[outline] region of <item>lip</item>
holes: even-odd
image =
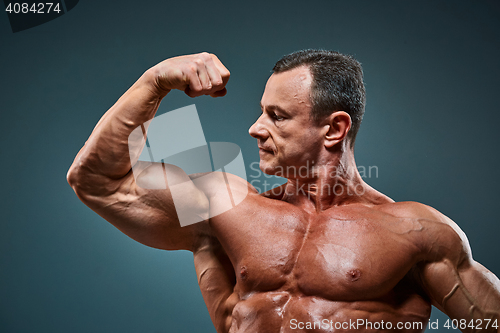
[[[271,150],[269,150],[259,147],[259,153],[273,154],[275,153]]]

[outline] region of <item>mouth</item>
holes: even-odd
[[[259,154],[262,155],[266,155],[268,154],[273,155],[275,154],[271,151],[262,149],[259,149]]]
[[[274,151],[271,149],[266,148],[259,146],[259,153],[266,154],[270,154],[274,155]]]

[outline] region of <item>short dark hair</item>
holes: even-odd
[[[283,57],[276,63],[273,69],[273,73],[281,73],[304,65],[309,67],[313,80],[311,84],[311,94],[312,110],[311,115],[313,119],[318,122],[325,117],[336,111],[345,111],[350,115],[352,122],[351,128],[347,137],[351,140],[350,144],[352,148],[364,114],[366,97],[361,64],[350,55],[345,55],[335,51],[308,49],[294,52]]]

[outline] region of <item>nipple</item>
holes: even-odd
[[[349,270],[347,273],[348,278],[352,281],[355,281],[359,279],[361,274],[361,272],[357,269],[351,269],[353,270]]]
[[[240,272],[240,276],[242,280],[245,280],[247,278],[248,272],[245,266],[242,266]]]

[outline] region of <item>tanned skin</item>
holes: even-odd
[[[249,184],[235,176],[227,175],[246,198],[236,207],[216,216],[210,212],[217,209],[221,184],[215,179],[199,183],[190,182],[198,175],[189,176],[175,166],[158,164],[142,166],[141,184],[165,182],[164,173],[168,171],[186,184],[185,207],[207,218],[202,222],[184,227],[180,226],[169,189],[152,191],[139,186],[130,169],[143,147],[129,153],[128,137],[132,130],[154,117],[161,100],[173,89],[183,90],[191,97],[206,95],[214,97],[224,96],[230,73],[214,54],[202,53],[168,59],[148,70],[116,103],[100,120],[68,172],[68,181],[83,202],[131,238],[153,248],[192,251],[200,288],[217,332],[281,333],[290,332],[331,332],[330,328],[300,329],[290,324],[322,321],[347,322],[362,319],[372,322],[411,323],[421,322],[422,326],[403,330],[416,332],[425,330],[433,304],[452,318],[474,320],[474,325],[462,331],[499,331],[491,326],[486,330],[486,319],[500,320],[500,283],[497,277],[473,259],[466,236],[453,221],[434,209],[415,202],[396,202],[368,186],[358,174],[348,135],[352,120],[346,112],[336,111],[319,123],[310,120],[311,103],[309,98],[311,75],[306,66],[271,75],[261,101],[262,114],[250,129],[250,135],[257,139],[260,152],[260,168],[267,173],[285,176],[289,181],[279,188],[261,195]],[[309,165],[306,175],[283,172],[287,166],[296,168]]]

